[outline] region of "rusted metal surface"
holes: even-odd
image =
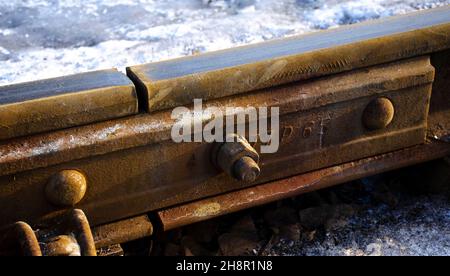
[[[141,98],[150,112],[188,104],[195,98],[210,100],[260,89],[364,67],[430,53],[450,48],[450,6],[418,12],[395,17],[367,22],[281,40],[275,40],[258,44],[154,63],[127,68],[128,74],[140,88]]]
[[[92,230],[95,242],[96,247],[99,248],[106,247],[110,245],[123,243],[129,241],[151,236],[153,233],[153,228],[152,224],[149,219],[146,215],[136,217],[96,227]]]
[[[252,158],[247,156],[242,157],[236,161],[233,167],[233,177],[234,177],[238,180],[244,181],[250,183],[255,181],[260,174],[260,169],[256,161]]]
[[[82,256],[96,256],[96,249],[93,237],[88,220],[84,212],[78,209],[74,209],[69,217],[68,226],[70,231],[72,228],[72,233],[75,237],[80,247],[80,251]]]
[[[39,245],[38,241],[34,232],[30,226],[24,222],[18,222],[14,224],[11,230],[14,233],[12,238],[16,240],[20,247],[21,251],[20,251],[23,256],[42,256],[42,252]]]
[[[170,140],[170,131],[174,122],[169,111],[141,115],[59,131],[17,139],[7,142],[0,143],[0,175],[8,175],[23,171],[46,167],[79,159],[101,155],[127,149]],[[394,91],[404,89],[416,83],[426,84],[433,82],[433,69],[423,59],[413,59],[405,62],[403,68],[399,71],[396,63],[374,67],[369,70],[356,70],[351,72],[276,88],[268,90],[261,90],[253,94],[213,101],[205,105],[205,107],[214,106],[224,109],[228,107],[267,106],[280,106],[280,116],[290,113],[302,112],[326,106],[338,102],[346,102],[366,96],[374,96],[379,95],[389,90]]]
[[[93,256],[93,250],[98,248],[97,252],[104,256],[124,254],[119,244],[151,236],[153,233],[153,226],[147,215],[135,217],[108,224],[95,227],[88,231],[89,225],[85,216],[81,212],[77,216],[69,215],[64,215],[64,219],[51,219],[39,227],[47,228],[37,230],[36,235],[31,226],[24,222],[18,222],[8,229],[4,231],[4,235],[1,235],[0,244],[4,248],[7,244],[6,252],[0,251],[0,256],[18,254],[26,256]],[[92,239],[89,237],[92,232]],[[51,229],[46,229],[49,227],[54,227]]]
[[[364,124],[367,128],[372,130],[381,129],[387,127],[392,121],[394,117],[395,111],[394,107],[391,101],[386,98],[381,97],[374,100],[368,104],[364,111],[362,119]]]
[[[450,50],[435,53],[431,57],[431,61],[436,70],[436,75],[433,87],[428,120],[428,134],[429,140],[424,144],[405,149],[336,166],[272,182],[214,197],[166,209],[158,212],[158,216],[164,230],[168,230],[248,208],[268,203],[274,201],[357,179],[379,173],[392,170],[443,157],[450,155],[450,144],[448,138],[450,134],[450,103],[449,99],[450,87]]]
[[[0,141],[0,226],[10,231],[0,238],[0,246],[7,240],[16,241],[25,255],[96,255],[95,245],[102,247],[152,235],[153,227],[147,216],[136,216],[157,210],[165,230],[354,179],[440,157],[449,154],[450,114],[449,88],[450,82],[450,27],[450,7],[443,8],[345,27],[318,33],[192,57],[128,68],[128,73],[135,83],[136,89],[125,76],[115,71],[103,71],[108,77],[94,77],[100,72],[0,88],[0,139],[16,138]],[[175,143],[170,136],[174,122],[169,107],[190,104],[195,97],[205,99],[204,108],[215,107],[225,114],[227,108],[250,107],[278,107],[280,111],[280,148],[275,154],[259,154],[261,142],[233,150],[217,151],[217,143]],[[152,114],[137,114],[136,90],[140,104]],[[92,234],[86,215],[78,209],[71,211],[74,206],[85,210],[94,229]],[[26,221],[39,231],[34,231],[28,224],[16,221]],[[15,136],[34,134],[20,139]],[[50,133],[33,133],[56,130]]]
[[[137,96],[133,83],[124,75],[115,69],[92,72],[26,83],[16,84],[0,87],[0,140],[42,132],[61,129],[136,114],[138,110]]]
[[[259,155],[253,147],[248,142],[245,137],[240,136],[236,134],[228,134],[224,141],[232,141],[230,142],[217,143],[217,147],[213,149],[211,154],[213,163],[219,168],[235,179],[253,183],[260,174],[260,169],[257,163],[259,162]]]
[[[311,172],[245,189],[174,207],[163,210],[158,212],[158,216],[165,231],[230,213],[305,193],[379,173],[400,168],[442,157],[450,154],[450,144],[438,141],[433,141],[425,144],[365,159]]]
[[[23,221],[19,221],[6,228],[0,230],[0,256],[15,256],[19,255],[24,256],[42,256],[42,251],[37,237],[35,232],[30,225]]]
[[[173,124],[169,111],[123,119],[16,140],[0,145],[0,225],[22,220],[31,222],[38,221],[44,216],[65,210],[48,202],[44,194],[46,184],[54,174],[64,170],[75,170],[83,172],[89,184],[85,197],[75,206],[84,210],[94,226],[134,216],[158,209],[231,191],[281,178],[399,149],[425,142],[426,121],[434,70],[426,56],[349,72],[308,81],[259,91],[249,95],[243,95],[209,102],[206,106],[215,106],[219,108],[255,106],[280,107],[280,148],[276,154],[262,154],[260,162],[261,174],[257,181],[250,183],[235,180],[218,170],[211,161],[212,143],[174,143],[170,138],[170,131]],[[381,97],[388,98],[395,107],[394,119],[387,127],[376,130],[369,130],[363,125],[362,115],[370,101]],[[27,202],[26,208],[19,202]]]

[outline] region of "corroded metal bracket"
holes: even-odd
[[[439,8],[346,26],[324,31],[224,50],[201,55],[129,67],[128,74],[140,88],[142,99],[146,99],[149,104],[143,103],[151,112],[190,103],[192,98],[200,98],[207,100],[246,93],[256,90],[355,69],[412,57],[448,49],[450,42],[449,30],[450,6]]]
[[[40,256],[71,255],[94,256],[96,247],[101,252],[102,248],[150,236],[153,234],[153,226],[147,215],[143,215],[107,224],[96,226],[90,229],[87,218],[81,210],[75,210],[51,219],[46,219],[35,225],[36,231],[28,224],[24,222],[17,222],[10,226],[0,230],[0,256],[7,255]]]

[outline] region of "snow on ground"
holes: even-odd
[[[365,0],[359,1],[337,0],[190,0],[60,0],[0,0],[0,84],[4,84],[27,81],[85,71],[115,67],[123,70],[128,65],[138,64],[220,49],[282,37],[373,19],[448,4],[450,0],[415,1],[407,0]]]
[[[447,197],[433,195],[411,196],[404,196],[398,205],[394,208],[380,204],[375,204],[357,216],[353,217],[342,229],[328,231],[323,239],[307,243],[282,241],[271,250],[271,255],[294,255],[319,256],[323,255],[334,256],[440,256],[450,256],[450,205]]]

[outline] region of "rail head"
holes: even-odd
[[[193,98],[200,98],[210,100],[250,92],[255,90],[374,65],[448,49],[450,45],[450,5],[444,7],[375,20],[318,32],[244,46],[187,57],[135,66],[127,68],[128,74],[140,88],[141,98],[149,101],[145,104],[149,113],[190,103]]]

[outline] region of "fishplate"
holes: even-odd
[[[141,92],[141,105],[151,112],[188,104],[195,98],[208,100],[240,94],[260,89],[331,74],[422,55],[448,49],[450,42],[450,36],[448,35],[450,6],[443,7],[392,17],[339,27],[320,32],[315,32],[296,37],[277,39],[265,42],[192,56],[135,66],[127,68],[127,73],[135,82]]]
[[[15,140],[0,146],[0,166],[3,174],[0,178],[0,215],[1,225],[19,220],[33,221],[43,216],[71,206],[64,193],[57,193],[63,198],[55,199],[46,192],[49,185],[54,185],[55,179],[68,187],[69,191],[85,191],[80,198],[72,203],[86,212],[94,225],[108,222],[176,204],[226,192],[327,166],[395,150],[424,142],[426,131],[426,122],[434,71],[427,56],[390,63],[283,86],[260,90],[253,93],[208,101],[204,106],[229,107],[263,106],[280,108],[280,146],[278,152],[271,154],[261,154],[260,166],[261,174],[257,181],[249,183],[232,179],[216,167],[211,160],[213,143],[176,143],[171,140],[171,128],[175,122],[171,117],[171,110],[121,119]],[[36,152],[48,154],[34,156]]]

